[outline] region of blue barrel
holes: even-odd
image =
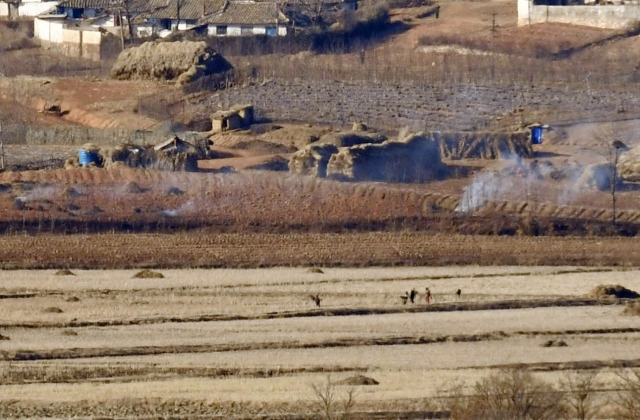
[[[541,144],[542,142],[542,134],[543,128],[540,126],[533,126],[535,127],[531,127],[531,134],[532,144]]]
[[[93,163],[97,165],[99,164],[99,156],[97,151],[89,151],[82,149],[81,148],[78,152],[78,158],[80,165],[84,167],[87,166],[91,163]]]

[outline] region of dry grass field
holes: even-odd
[[[616,419],[614,396],[622,367],[640,367],[637,350],[640,333],[640,317],[622,315],[624,301],[616,299],[595,299],[588,294],[600,284],[617,284],[640,291],[640,273],[635,269],[530,266],[467,267],[348,268],[307,268],[158,270],[164,278],[134,278],[135,270],[74,270],[67,276],[51,271],[0,271],[0,333],[5,339],[0,342],[0,415],[4,418],[18,417],[149,418],[212,418],[326,418],[314,411],[315,391],[330,378],[336,402],[341,402],[351,389],[355,391],[354,418],[413,418],[448,417],[453,386],[460,385],[457,392],[474,393],[474,384],[492,373],[515,366],[529,369],[536,379],[555,385],[559,394],[564,378],[577,372],[598,372],[598,383],[593,392],[604,404],[601,414]],[[377,380],[379,385],[338,385],[339,381],[359,374]],[[414,287],[420,293],[414,303],[402,304],[400,296]],[[320,308],[308,296],[317,294],[322,298]],[[426,304],[423,291],[431,289],[431,302]],[[549,342],[565,342],[565,347],[549,346]]]

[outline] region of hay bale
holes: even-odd
[[[164,278],[163,274],[159,272],[155,272],[148,269],[143,269],[145,270],[140,271],[133,276],[133,278]]]
[[[76,331],[72,330],[63,330],[62,332],[61,330],[61,335],[68,336],[76,336],[79,334]]]
[[[312,267],[307,270],[308,273],[311,273],[324,274],[324,271],[321,269],[316,267]]]
[[[339,385],[364,386],[379,385],[379,382],[373,378],[362,375],[354,375],[356,376],[349,377],[335,383]]]
[[[354,181],[409,182],[424,182],[441,178],[447,173],[447,168],[441,161],[438,142],[419,134],[413,134],[397,140],[389,140],[379,144],[368,144],[339,149],[338,153],[332,155],[327,166],[327,177],[343,180]]]
[[[338,152],[338,148],[332,144],[323,144],[313,143],[300,150],[292,155],[289,161],[289,170],[293,173],[303,175],[310,175],[323,178],[327,176],[327,166],[331,156]]]
[[[223,57],[208,46],[206,42],[179,41],[175,42],[152,42],[146,42],[138,47],[129,48],[121,52],[111,70],[111,77],[121,80],[133,79],[156,80],[176,80],[178,85],[183,85],[195,81],[201,77],[228,72],[232,67]]]
[[[71,296],[66,299],[66,302],[79,302],[80,300],[79,298],[75,296]]]
[[[588,294],[588,297],[599,299],[615,298],[622,299],[637,299],[640,295],[636,292],[628,289],[620,285],[614,285],[611,284],[607,285],[600,285],[591,290]]]
[[[47,313],[63,313],[63,310],[57,307],[48,307],[42,310],[44,311],[42,312]]]
[[[380,133],[368,132],[361,130],[355,130],[353,131],[347,131],[335,133],[328,133],[320,137],[319,143],[332,144],[338,147],[349,147],[362,144],[378,144],[383,142],[388,139],[386,136]]]
[[[75,273],[74,273],[68,269],[62,269],[55,272],[55,275],[60,276],[75,276]]]

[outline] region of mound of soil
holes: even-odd
[[[43,310],[44,313],[63,313],[63,310],[57,307],[48,307]]]
[[[623,315],[636,315],[636,316],[640,315],[640,302],[636,301],[635,301],[626,305],[625,309],[622,312]]]
[[[76,331],[72,330],[64,330],[59,334],[67,336],[76,336],[79,334]]]
[[[542,347],[566,347],[569,345],[563,340],[549,340],[542,344]]]
[[[156,272],[146,269],[137,273],[132,277],[135,278],[164,278],[164,276],[162,273]]]
[[[60,276],[73,276],[76,274],[71,271],[72,270],[66,269],[61,269],[56,272],[55,275]]]
[[[321,269],[316,267],[312,267],[307,270],[308,273],[313,273],[324,274],[324,271]]]
[[[78,297],[74,296],[68,298],[67,297],[66,302],[78,302],[81,300]]]
[[[627,289],[620,285],[599,285],[589,292],[588,296],[593,298],[600,299],[610,298],[629,299],[636,299],[640,296],[637,292]]]
[[[10,337],[0,334],[0,340],[10,340]]]
[[[378,381],[372,378],[361,375],[356,375],[337,382],[337,384],[341,385],[364,386],[374,385],[378,385],[379,383]]]
[[[184,194],[184,191],[176,187],[172,187],[168,189],[166,193],[169,195],[180,196]]]

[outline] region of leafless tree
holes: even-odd
[[[599,370],[588,370],[590,371],[574,372],[575,373],[568,372],[561,381],[561,387],[564,393],[564,404],[569,418],[583,420],[595,418],[604,403],[596,401],[596,389],[598,385],[597,377]]]
[[[325,383],[321,385],[313,384],[312,387],[314,394],[314,399],[313,404],[316,409],[325,420],[347,420],[355,404],[356,393],[355,388],[351,387],[347,389],[344,399],[340,399],[337,394],[336,384],[328,374]]]
[[[640,419],[640,371],[636,369],[632,370],[626,370],[622,371],[617,374],[619,379],[618,386],[620,388],[615,397],[615,402],[617,409],[617,418],[624,419]]]

